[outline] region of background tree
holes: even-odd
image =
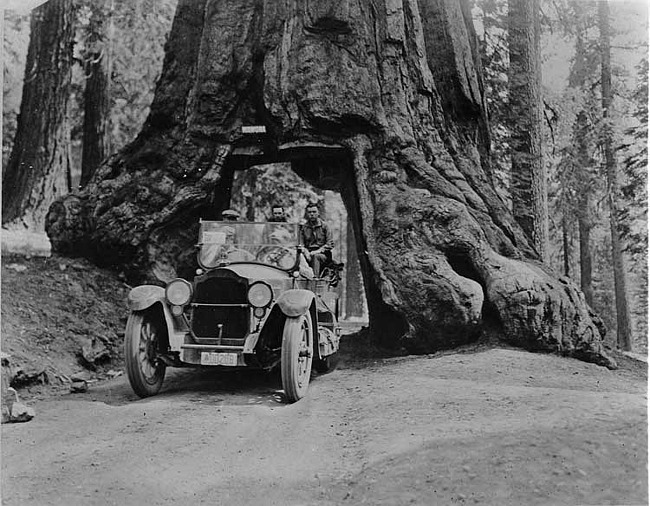
[[[32,11],[29,48],[27,56],[22,101],[12,153],[3,176],[2,193],[2,224],[28,228],[34,231],[43,230],[45,216],[52,201],[68,192],[71,184],[70,173],[68,106],[70,92],[73,32],[72,25],[72,0],[51,0]]]
[[[512,202],[510,192],[511,171],[510,124],[511,116],[508,104],[508,79],[509,65],[508,42],[508,0],[476,0],[473,6],[474,21],[480,28],[479,49],[484,71],[485,95],[490,125],[490,156],[492,177],[496,190],[503,199],[511,206]]]
[[[29,40],[29,15],[17,13],[10,11],[4,11],[4,29],[5,35],[3,41],[3,101],[2,166],[3,177],[12,149],[15,135],[23,85],[25,62]]]
[[[648,294],[648,232],[647,209],[648,195],[647,191],[648,155],[648,58],[643,58],[637,66],[637,83],[631,94],[630,98],[633,108],[631,117],[635,121],[625,132],[627,139],[620,148],[623,154],[622,168],[625,182],[621,185],[622,204],[619,209],[618,225],[621,236],[625,243],[624,251],[631,258],[632,271],[637,275],[630,278],[637,283],[632,283],[631,292],[633,303],[631,309],[633,313],[634,333],[637,338],[636,347],[643,344],[643,338],[648,335],[647,320]]]
[[[318,188],[339,190],[354,227],[368,303],[371,334],[381,344],[424,351],[474,340],[488,321],[499,326],[505,341],[528,348],[554,350],[612,366],[602,346],[599,328],[575,286],[544,269],[492,184],[489,174],[489,134],[477,46],[469,9],[463,1],[449,1],[442,4],[405,0],[398,9],[392,3],[357,0],[289,4],[268,0],[242,0],[227,2],[180,1],[166,50],[164,68],[146,124],[136,140],[100,168],[85,190],[60,200],[49,210],[48,233],[56,250],[86,255],[101,263],[121,266],[132,281],[161,281],[193,267],[192,245],[195,241],[199,217],[210,218],[228,204],[235,168],[289,160],[294,171]],[[236,155],[247,144],[240,126],[264,123],[268,132],[257,160]]]
[[[510,143],[512,162],[511,193],[514,217],[532,241],[544,262],[548,261],[548,214],[546,174],[542,151],[542,116],[539,0],[508,0],[508,33],[509,67],[508,76],[510,123]]]
[[[88,7],[88,20],[84,29],[83,65],[85,85],[83,95],[83,132],[81,178],[80,185],[85,186],[92,176],[95,170],[110,151],[109,125],[110,103],[110,74],[111,46],[110,35],[107,28],[112,24],[113,11],[111,2],[105,0],[91,3]]]
[[[610,218],[609,216],[616,302],[617,328],[617,341],[620,348],[627,351],[631,350],[631,325],[627,291],[626,271],[617,222],[618,216],[618,179],[614,149],[613,128],[611,123],[612,93],[612,88],[609,7],[607,0],[599,0],[598,9],[600,34],[601,80],[602,113],[603,117],[602,128],[602,145],[607,183],[607,196]]]
[[[137,134],[145,120],[152,100],[156,81],[160,74],[165,44],[177,0],[135,0],[127,2],[76,0],[77,9],[72,21],[75,29],[74,58],[68,115],[71,133],[71,176],[73,187],[79,186],[81,175],[85,113],[86,104],[105,105],[104,99],[91,92],[93,77],[101,77],[93,72],[87,80],[87,62],[104,63],[105,59],[98,61],[89,52],[102,49],[112,62],[111,78],[106,87],[109,104],[108,116],[103,122],[106,126],[105,153],[122,147]],[[16,131],[16,120],[19,113],[29,34],[29,16],[5,10],[4,69],[5,78],[3,118],[3,172],[6,168]],[[95,27],[101,24],[102,38],[96,45],[89,42],[98,39],[99,32],[93,36],[92,17]]]

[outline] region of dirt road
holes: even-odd
[[[647,504],[647,409],[646,380],[641,372],[630,370],[611,371],[574,360],[504,349],[490,349],[477,352],[340,365],[338,371],[313,379],[308,397],[293,405],[284,404],[275,378],[255,373],[216,375],[211,371],[172,371],[161,395],[147,400],[136,399],[124,377],[95,386],[84,394],[73,394],[34,403],[38,416],[30,423],[2,426],[2,505],[153,505],[176,504],[299,505],[361,504],[382,505],[422,504],[554,505]]]

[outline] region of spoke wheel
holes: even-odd
[[[296,318],[287,318],[284,327],[282,345],[281,368],[282,383],[286,398],[290,402],[298,401],[306,394],[310,380],[313,352],[313,327],[311,316],[307,314]]]
[[[165,374],[166,365],[156,357],[161,337],[162,321],[149,313],[131,313],[128,320],[125,336],[125,359],[128,379],[135,393],[141,397],[155,396],[161,389]]]

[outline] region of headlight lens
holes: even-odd
[[[173,280],[167,285],[165,293],[166,297],[170,304],[180,306],[187,304],[192,299],[192,286],[188,281],[178,278]]]
[[[248,294],[248,299],[250,304],[254,307],[260,308],[268,306],[272,302],[273,296],[273,292],[271,287],[267,283],[261,282],[256,282],[249,287]]]

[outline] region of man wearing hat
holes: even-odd
[[[225,221],[238,221],[240,217],[240,214],[236,211],[232,209],[227,209],[222,212],[222,220]]]

